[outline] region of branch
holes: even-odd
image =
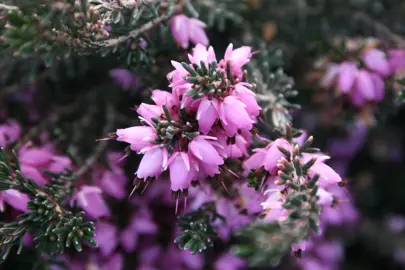
[[[405,48],[405,39],[401,36],[391,31],[388,27],[381,23],[372,19],[366,14],[362,12],[359,12],[354,15],[355,20],[356,19],[362,21],[367,24],[372,26],[375,30],[377,35],[381,33],[381,38],[384,39],[394,42],[397,45],[402,48]]]
[[[109,47],[113,47],[118,45],[132,38],[135,38],[144,33],[150,30],[161,23],[171,18],[172,16],[181,11],[181,9],[180,5],[177,5],[177,6],[171,9],[165,14],[161,16],[156,18],[149,22],[141,26],[140,28],[133,30],[126,35],[122,35],[117,38],[106,40],[100,43],[94,44],[94,45],[98,46]]]
[[[0,4],[0,10],[18,10],[18,7],[16,6],[4,5],[6,4]]]
[[[102,155],[108,144],[108,141],[105,140],[100,142],[90,157],[86,159],[83,165],[75,172],[73,176],[74,178],[78,178],[84,174],[93,166],[95,162],[97,162],[101,155]],[[111,104],[107,104],[106,113],[106,125],[105,125],[103,130],[103,134],[106,134],[112,129],[114,120],[115,120],[115,112],[113,107]]]

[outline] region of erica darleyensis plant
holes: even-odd
[[[134,190],[142,186],[144,191],[151,182],[169,180],[172,196],[176,201],[177,214],[179,199],[184,199],[185,210],[190,186],[208,186],[214,193],[226,191],[231,198],[229,189],[235,185],[251,185],[257,193],[263,193],[262,200],[253,202],[263,207],[262,218],[256,219],[257,224],[248,226],[240,232],[244,236],[249,235],[250,241],[267,241],[265,250],[261,248],[259,243],[240,246],[235,251],[244,257],[256,253],[251,259],[252,264],[266,263],[270,258],[275,263],[295,245],[299,251],[304,250],[312,231],[319,232],[321,207],[332,207],[338,203],[334,198],[333,189],[342,182],[340,176],[324,162],[328,157],[311,148],[313,138],[302,139],[300,144],[294,141],[291,127],[287,126],[285,137],[272,141],[262,138],[257,132],[256,126],[261,119],[261,109],[255,98],[255,85],[247,82],[248,74],[243,68],[249,61],[252,56],[252,49],[247,46],[234,49],[232,43],[228,46],[223,59],[217,59],[214,49],[198,44],[188,56],[190,63],[172,61],[174,69],[167,75],[171,91],[152,90],[151,98],[155,104],[141,104],[137,109],[142,125],[118,130],[110,135],[111,138],[130,144],[129,149],[142,155],[134,182]],[[215,204],[208,208],[201,208],[196,212],[186,214],[180,218],[183,234],[176,239],[181,248],[188,249],[193,253],[200,251],[213,244],[211,238],[217,234],[210,223],[219,218],[224,219],[225,226],[230,226],[231,221],[215,212]],[[257,140],[266,147],[252,149],[253,140]],[[199,197],[199,193],[205,193],[203,189],[194,192],[193,196]],[[221,185],[215,186],[218,181]]]
[[[405,50],[403,4],[396,1],[365,1],[157,0],[35,0],[29,1],[5,0],[0,6],[0,269],[85,269],[89,270],[156,269],[226,270],[265,269],[335,270],[344,268],[389,269],[390,264],[404,266],[403,213],[403,113]]]

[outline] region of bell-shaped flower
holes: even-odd
[[[351,90],[356,80],[359,71],[357,67],[354,63],[350,62],[344,62],[339,66],[338,87],[339,91],[343,93],[349,93]]]
[[[392,49],[388,51],[389,60],[389,64],[392,71],[396,73],[402,71],[405,66],[405,50],[401,49]]]
[[[0,125],[0,147],[4,147],[11,143],[17,141],[20,136],[21,130],[21,128],[18,122],[14,120],[7,120],[5,124]]]
[[[363,54],[362,59],[367,67],[368,68],[373,71],[384,77],[390,76],[391,72],[389,62],[384,52],[380,50],[376,49],[369,49]]]
[[[152,97],[151,97],[155,104],[160,107],[164,105],[166,105],[169,110],[172,110],[174,106],[175,107],[179,108],[179,100],[171,93],[167,91],[161,90],[153,90],[152,93]]]
[[[102,191],[99,187],[86,185],[79,188],[81,189],[75,194],[74,199],[77,203],[79,207],[85,211],[89,216],[96,219],[103,216],[109,216],[110,212],[106,203],[102,195]]]
[[[115,250],[118,245],[118,230],[116,226],[108,222],[101,221],[96,224],[95,228],[95,240],[97,243],[100,251],[103,256],[108,256],[112,254]]]
[[[218,165],[222,165],[224,162],[223,158],[219,155],[216,149],[213,145],[211,141],[210,143],[207,139],[212,139],[211,137],[205,136],[197,136],[190,142],[189,147],[189,154],[196,158],[199,162],[200,164],[205,165],[203,164],[208,165],[213,168],[218,168]]]
[[[199,130],[205,135],[209,133],[216,120],[218,119],[218,115],[219,107],[218,102],[216,99],[212,99],[204,98],[199,105],[197,112],[196,118],[198,121],[199,126]]]
[[[337,186],[337,183],[341,182],[342,180],[341,178],[331,167],[324,163],[325,159],[326,160],[330,158],[327,156],[318,156],[317,159],[313,165],[309,168],[308,173],[309,176],[312,177],[317,174],[319,175],[318,185],[323,188],[334,185]],[[303,154],[303,156],[301,160],[302,164],[307,162],[315,156],[311,154]]]
[[[199,20],[194,18],[190,18],[182,14],[180,14],[173,17],[170,22],[172,34],[175,39],[180,46],[185,49],[189,46],[190,41],[195,44],[199,44],[200,43],[204,45],[208,45],[208,38],[204,30],[206,26],[203,22]]]
[[[246,87],[252,86],[251,85],[247,83],[242,82],[237,84],[236,83],[235,88],[233,94],[234,95],[240,99],[246,106],[246,110],[250,116],[258,116],[261,110],[261,108],[258,104],[257,102],[255,93]]]
[[[281,147],[289,151],[291,150],[291,146],[289,142],[283,138],[279,138],[271,143],[271,144],[267,146],[267,151],[263,164],[264,168],[272,175],[274,176],[278,170],[277,165],[278,161],[283,157],[285,157],[285,154],[284,154],[280,151],[278,147]]]
[[[190,160],[188,154],[184,152],[175,152],[170,158],[168,162],[170,170],[170,174],[171,190],[174,191],[183,190],[188,188],[191,182],[190,175],[191,168],[190,164]]]
[[[158,146],[155,146],[151,148],[144,151],[146,151],[139,165],[138,169],[136,173],[137,177],[141,179],[145,179],[149,177],[156,177],[160,175],[167,163],[168,159],[168,153],[166,148]]]
[[[247,105],[246,105],[239,99],[233,96],[227,96],[224,100],[220,105],[219,110],[219,115],[225,131],[228,136],[232,137],[236,134],[239,129],[251,130],[255,121],[251,119],[246,109]]]
[[[149,126],[133,126],[135,127],[131,127],[123,129],[118,129],[116,132],[117,136],[117,141],[125,142],[130,144],[130,146],[131,150],[139,152],[142,149],[146,147],[151,146],[150,142],[156,139],[156,130],[153,128]]]
[[[113,69],[110,71],[110,75],[115,81],[122,89],[127,90],[131,88],[132,87],[136,86],[137,80],[136,76],[133,73],[126,69],[116,68],[117,69]]]
[[[143,103],[142,103],[137,110],[137,113],[145,119],[149,121],[151,121],[152,118],[158,118],[163,114],[163,110],[161,106],[154,105]]]
[[[4,203],[2,202],[5,202],[12,207],[20,211],[26,212],[28,211],[27,206],[29,199],[28,195],[27,195],[16,190],[11,189],[0,192],[0,211],[3,212],[4,210]]]
[[[216,55],[214,50],[212,46],[208,47],[208,48],[202,44],[198,44],[193,48],[193,52],[191,56],[189,53],[188,57],[191,63],[196,64],[200,66],[202,61],[203,62],[208,66],[208,64],[216,60]]]
[[[242,67],[249,62],[251,57],[252,57],[252,52],[251,47],[247,46],[243,46],[234,50],[233,48],[233,44],[231,42],[227,48],[224,57],[224,63],[222,64],[225,68],[226,63],[229,61],[230,63],[232,74],[240,79],[243,72]]]

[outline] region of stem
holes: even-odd
[[[123,35],[113,39],[106,40],[101,43],[96,44],[96,45],[106,47],[111,47],[116,46],[132,38],[135,38],[144,33],[150,30],[161,23],[169,19],[175,14],[181,11],[181,9],[180,5],[177,5],[177,6],[171,9],[169,9],[168,13],[167,13],[156,18],[143,25],[137,29],[130,31],[127,35]]]
[[[84,163],[74,174],[73,178],[76,179],[83,175],[84,174],[93,166],[95,162],[97,162],[100,157],[104,152],[107,147],[109,141],[105,140],[101,141],[95,149],[91,156],[86,159]],[[103,134],[106,134],[112,129],[114,120],[115,120],[115,112],[113,107],[111,104],[107,104],[106,112],[106,116],[107,120],[103,130]]]
[[[4,10],[18,10],[18,7],[16,6],[12,6],[4,4],[0,4],[0,11],[1,9]]]

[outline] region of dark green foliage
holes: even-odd
[[[207,203],[202,206],[198,210],[179,216],[179,226],[183,233],[175,239],[175,243],[177,243],[181,249],[188,250],[193,254],[197,252],[201,252],[208,247],[213,247],[214,241],[218,236],[212,223],[219,219],[224,219],[215,210],[215,204],[211,203]]]
[[[86,242],[93,246],[97,246],[93,239],[95,235],[93,222],[84,221],[84,212],[80,212],[75,214],[69,211],[65,208],[64,204],[68,195],[71,195],[73,188],[72,182],[75,178],[74,174],[70,173],[64,174],[52,174],[53,178],[51,182],[44,187],[39,187],[32,179],[28,179],[21,173],[18,161],[18,158],[14,152],[11,160],[8,156],[8,153],[2,148],[0,155],[0,189],[3,190],[13,189],[30,196],[27,207],[29,212],[21,214],[15,221],[8,223],[2,223],[0,229],[0,245],[3,251],[1,261],[4,261],[8,256],[13,246],[18,246],[17,254],[20,254],[23,247],[23,238],[26,233],[31,233],[38,251],[52,254],[64,252],[65,247],[73,247],[78,251],[82,251],[82,243]]]

